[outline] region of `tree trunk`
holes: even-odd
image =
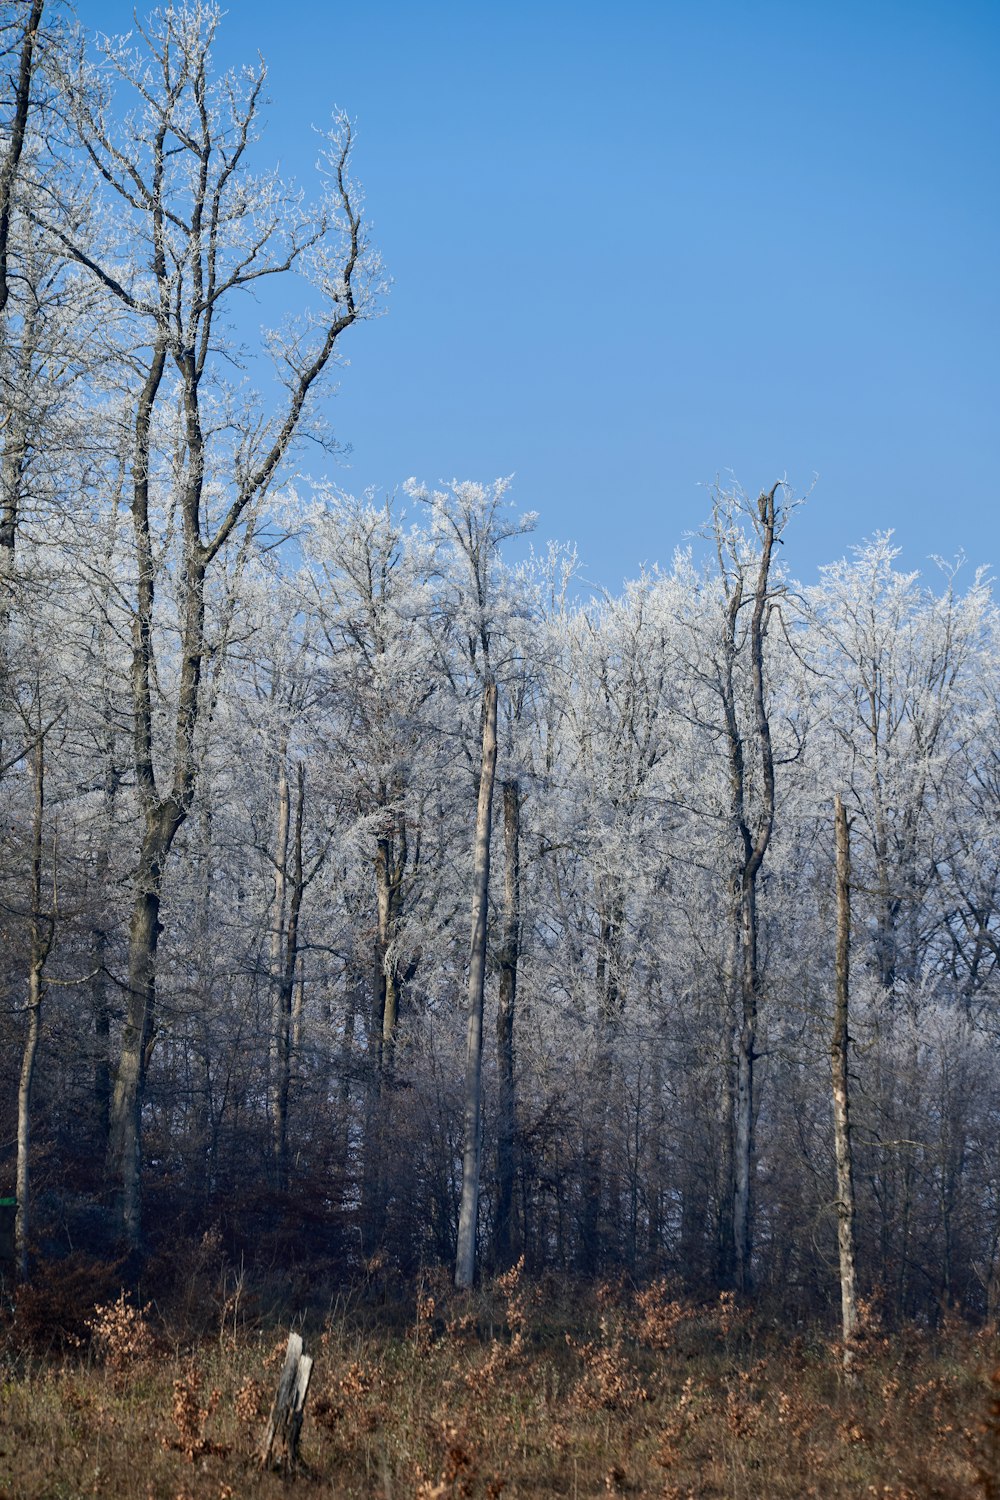
[[[497,1021],[498,1108],[497,1171],[497,1202],[494,1237],[494,1256],[498,1266],[506,1269],[514,1260],[513,1209],[516,1135],[516,1108],[514,1066],[514,1022],[518,965],[520,950],[520,873],[519,848],[521,794],[517,779],[507,779],[503,784],[504,847],[505,853],[503,924],[500,959],[500,982]]]
[[[399,973],[393,946],[402,903],[402,882],[407,856],[405,821],[395,828],[395,814],[389,810],[390,792],[384,784],[380,791],[380,805],[387,822],[377,840],[374,864],[376,905],[376,920],[368,1046],[369,1063],[366,1094],[362,1173],[362,1245],[366,1255],[374,1255],[384,1236],[387,1194],[388,1146],[392,1128],[386,1116],[393,1106],[390,1082],[394,1040],[398,1021]]]
[[[305,1354],[301,1335],[294,1332],[289,1335],[285,1360],[260,1453],[261,1467],[266,1470],[272,1467],[276,1448],[282,1466],[286,1474],[294,1473],[298,1459],[298,1444],[313,1364],[313,1358]]]
[[[269,1094],[272,1160],[280,1180],[285,1128],[282,1116],[283,1025],[282,1014],[282,996],[284,973],[283,946],[284,940],[290,812],[290,797],[286,757],[287,743],[283,740],[279,748],[272,910],[269,946],[271,1021],[269,1052]]]
[[[108,1146],[112,1089],[110,1056],[111,1008],[108,991],[108,958],[109,934],[107,913],[110,902],[111,845],[119,774],[115,765],[114,735],[109,698],[105,696],[106,725],[105,764],[101,833],[95,863],[95,882],[96,900],[100,914],[93,930],[93,972],[92,1006],[94,1029],[94,1072],[93,1076],[94,1108],[99,1148],[105,1158]]]
[[[775,771],[765,687],[764,657],[770,592],[770,568],[778,527],[775,486],[759,495],[754,523],[762,545],[752,596],[752,611],[748,639],[753,716],[752,740],[740,725],[734,670],[737,657],[737,621],[747,598],[743,566],[737,559],[735,577],[722,570],[728,599],[723,639],[723,670],[720,679],[729,765],[733,832],[739,852],[732,883],[733,911],[739,957],[739,1010],[736,1027],[736,1080],[733,1131],[733,1161],[732,1240],[736,1288],[743,1294],[750,1290],[752,1247],[752,1183],[754,1156],[756,1042],[761,985],[758,948],[757,883],[773,830],[775,811]],[[722,559],[724,537],[717,521],[717,539]],[[754,754],[750,775],[747,769],[748,740]]]
[[[852,1145],[850,1128],[848,1055],[849,1043],[850,860],[849,829],[842,797],[838,792],[835,798],[837,919],[835,965],[836,992],[831,1047],[832,1090],[837,1191],[838,1241],[845,1371],[850,1372],[853,1354],[852,1344],[857,1324],[855,1248],[855,1206]]]
[[[292,867],[287,920],[283,941],[283,958],[275,1001],[275,1040],[274,1059],[277,1073],[274,1078],[273,1151],[278,1191],[286,1191],[288,1183],[288,1115],[293,1056],[294,1004],[301,910],[306,882],[303,860],[303,835],[305,788],[305,766],[299,761],[296,770],[296,798],[292,855]]]
[[[120,1185],[120,1215],[122,1231],[130,1249],[139,1246],[142,1232],[141,1175],[141,1117],[147,1072],[155,1036],[155,988],[157,944],[162,930],[159,919],[164,863],[184,816],[168,805],[149,811],[138,866],[129,935],[128,973],[129,987],[118,1067],[112,1101],[109,1137],[109,1169]]]
[[[144,826],[134,884],[129,936],[127,1005],[109,1121],[107,1166],[109,1178],[118,1183],[120,1225],[125,1239],[132,1249],[138,1246],[141,1230],[141,1124],[146,1054],[154,1028],[156,950],[160,930],[159,913],[164,861],[184,814],[182,808],[169,806],[158,799],[153,760],[153,619],[155,576],[149,516],[149,479],[152,417],[166,362],[166,336],[160,329],[137,405],[132,463],[132,518],[137,567],[137,605],[132,621],[132,659],[131,682],[136,783],[144,815]]]
[[[302,1045],[304,1022],[305,988],[305,980],[303,956],[299,954],[297,960],[292,1003],[291,1024],[291,1044],[293,1057],[299,1052]]]
[[[482,1038],[493,793],[497,752],[497,685],[490,679],[484,688],[482,757],[474,847],[473,890],[468,998],[469,1005],[465,1088],[463,1169],[455,1279],[457,1288],[470,1288],[474,1281],[482,1141],[481,1100]]]
[[[27,131],[28,119],[32,101],[32,86],[36,69],[35,51],[45,0],[32,0],[31,10],[21,35],[21,48],[14,100],[14,108],[6,150],[0,168],[0,316],[5,312],[9,296],[8,255],[15,185]]]
[[[754,1120],[755,1098],[754,1086],[759,988],[760,983],[757,956],[756,880],[746,881],[742,895],[741,910],[742,938],[742,964],[741,987],[742,1012],[737,1038],[736,1083],[736,1113],[734,1133],[734,1194],[733,1235],[737,1288],[744,1293],[749,1290],[752,1246],[752,1175],[754,1152]]]
[[[43,971],[54,939],[55,917],[54,905],[47,915],[42,915],[42,848],[44,809],[44,736],[40,731],[34,754],[34,804],[30,887],[31,909],[31,929],[27,1013],[28,1024],[18,1090],[15,1245],[18,1273],[22,1281],[27,1280],[30,1230],[30,1114],[37,1055],[41,1026],[41,1009],[43,994]]]
[[[36,360],[38,355],[42,320],[39,308],[32,304],[26,311],[21,331],[21,346],[17,355],[17,365],[12,388],[7,397],[8,406],[4,428],[2,454],[0,458],[0,575],[9,587],[13,579],[13,565],[26,483],[29,441],[32,425],[29,400],[37,375]]]
[[[42,988],[41,975],[33,953],[28,979],[28,1029],[23,1053],[18,1093],[17,1147],[15,1245],[18,1273],[21,1280],[26,1281],[28,1277],[29,1228],[30,1222],[30,1114],[37,1052],[40,1033]]]
[[[401,815],[388,833],[379,839],[375,866],[378,919],[377,940],[377,982],[383,1057],[389,1058],[398,1023],[400,979],[399,965],[393,947],[399,929],[403,905],[403,880],[409,854],[405,816]]]
[[[380,801],[387,824],[378,838],[375,858],[376,916],[372,1016],[369,1042],[371,1058],[364,1141],[362,1230],[365,1253],[373,1255],[384,1234],[387,1191],[387,1144],[393,1131],[389,1116],[394,1105],[391,1084],[395,1036],[398,1024],[401,977],[395,945],[403,908],[403,881],[409,855],[405,815],[392,812],[390,788],[381,786]],[[401,796],[402,786],[395,787],[395,798]]]
[[[621,1014],[621,951],[625,911],[624,900],[618,880],[613,877],[597,884],[598,937],[595,970],[597,1021],[592,1074],[594,1109],[588,1120],[588,1139],[580,1158],[581,1180],[579,1230],[576,1265],[581,1275],[592,1276],[597,1273],[603,1258],[604,1222],[614,1221],[614,1213],[608,1211],[606,1160],[608,1136],[608,1106],[614,1092],[615,1038]]]
[[[739,935],[736,925],[730,922],[727,938],[727,949],[719,980],[722,997],[721,1034],[719,1053],[719,1085],[717,1107],[718,1142],[716,1190],[716,1250],[715,1273],[720,1286],[729,1290],[735,1283],[734,1205],[735,1201],[735,1161],[736,1083]]]

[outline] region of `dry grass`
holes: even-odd
[[[451,1292],[444,1276],[428,1277],[403,1332],[362,1305],[341,1311],[305,1337],[317,1357],[295,1490],[299,1495],[400,1497],[637,1496],[803,1500],[811,1496],[910,1500],[1000,1497],[1000,1358],[996,1337],[957,1326],[885,1335],[870,1315],[855,1358],[856,1380],[843,1381],[837,1349],[818,1335],[789,1337],[723,1299],[712,1308],[685,1304],[660,1283],[632,1297],[617,1289],[530,1287],[517,1269],[472,1298]],[[77,1349],[58,1343],[39,1356],[37,1325],[27,1340],[15,1317],[0,1358],[0,1490],[14,1500],[104,1496],[122,1500],[247,1500],[287,1493],[288,1479],[261,1472],[254,1458],[285,1345],[280,1330],[234,1330],[232,1320],[187,1346],[166,1343],[151,1306],[140,1310],[121,1297],[101,1302],[81,1322],[90,1335]]]

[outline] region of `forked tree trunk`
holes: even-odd
[[[775,499],[779,484],[760,494],[757,503],[761,553],[754,585],[748,643],[753,712],[753,734],[750,742],[756,752],[748,773],[747,746],[739,720],[734,674],[737,624],[744,601],[744,577],[741,570],[727,588],[727,616],[723,642],[724,664],[722,691],[730,775],[732,819],[740,853],[733,877],[734,917],[738,936],[740,1004],[736,1027],[736,1087],[734,1099],[732,1237],[736,1288],[743,1294],[750,1290],[752,1249],[752,1185],[755,1150],[755,1070],[759,1004],[762,985],[758,948],[757,883],[773,831],[775,812],[775,771],[765,687],[765,646],[770,599],[770,568],[779,525]],[[753,793],[753,783],[759,779],[759,790]]]
[[[482,1040],[493,795],[497,753],[497,685],[489,680],[484,688],[482,757],[475,836],[468,1004],[467,1053],[464,1104],[464,1140],[462,1188],[458,1232],[455,1281],[458,1288],[470,1288],[475,1278],[477,1230],[482,1138],[481,1103]]]
[[[835,799],[837,918],[835,966],[836,993],[831,1048],[832,1091],[837,1192],[838,1245],[841,1292],[844,1370],[850,1374],[853,1356],[853,1341],[857,1326],[855,1243],[855,1206],[852,1145],[850,1128],[848,1051],[849,1045],[850,871],[849,827],[842,797],[838,792]]]

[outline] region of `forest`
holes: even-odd
[[[506,478],[351,495],[336,484],[328,386],[365,322],[385,311],[388,281],[366,223],[348,117],[334,118],[313,200],[267,169],[257,148],[265,72],[216,73],[211,56],[221,12],[201,0],[157,12],[123,40],[83,38],[49,0],[0,6],[4,83],[0,170],[0,1050],[0,1190],[17,1210],[5,1279],[15,1332],[30,1289],[109,1268],[146,1295],[213,1244],[231,1271],[320,1285],[413,1288],[435,1267],[459,1288],[500,1286],[513,1356],[525,1318],[515,1278],[667,1289],[679,1325],[698,1307],[766,1307],[784,1330],[818,1325],[858,1340],[876,1303],[885,1326],[994,1328],[1000,1301],[1000,620],[988,577],[959,558],[905,572],[890,534],[867,538],[807,587],[795,579],[796,491],[774,474],[714,491],[696,536],[614,596],[583,588],[573,548],[541,545]],[[266,282],[276,327],[258,336],[245,316],[249,294]],[[420,1494],[473,1493],[470,1465],[462,1465]]]

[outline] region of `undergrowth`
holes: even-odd
[[[819,1330],[788,1332],[724,1296],[712,1305],[686,1302],[663,1281],[640,1289],[528,1281],[519,1266],[472,1295],[455,1293],[445,1272],[429,1272],[406,1304],[385,1305],[370,1283],[299,1320],[315,1365],[294,1486],[297,1494],[443,1500],[447,1497],[658,1496],[665,1500],[838,1498],[1000,1500],[1000,1351],[995,1335],[948,1321],[936,1329],[882,1330],[874,1309],[866,1308],[849,1380],[843,1374],[842,1350]],[[231,1295],[217,1295],[214,1324],[202,1312],[186,1339],[172,1309],[109,1290],[110,1270],[86,1283],[76,1266],[63,1295],[52,1267],[42,1292],[19,1298],[5,1325],[0,1353],[0,1492],[14,1500],[104,1495],[120,1500],[245,1500],[287,1493],[288,1478],[261,1471],[256,1457],[284,1353],[287,1324],[258,1313],[247,1286],[235,1317]],[[86,1309],[77,1305],[86,1284],[98,1293]]]

